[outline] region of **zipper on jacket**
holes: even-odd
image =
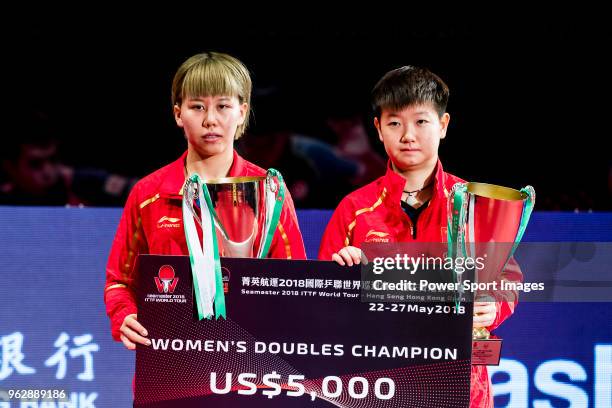
[[[427,210],[431,203],[432,199],[431,197],[426,203],[425,205],[426,205],[422,212],[419,215],[416,220],[416,225],[412,222],[412,218],[408,217],[410,224],[410,230],[412,238],[416,240],[417,231],[416,226],[417,226],[420,219],[422,218],[423,212],[427,211]]]
[[[410,235],[413,239],[417,238],[415,236],[415,230],[414,225],[411,219],[401,207],[400,205],[400,210],[402,215],[400,217],[404,216],[407,221],[410,229]]]
[[[416,239],[416,237],[414,225],[411,219],[408,215],[404,213],[404,214],[408,220],[410,230],[410,234],[413,239]]]

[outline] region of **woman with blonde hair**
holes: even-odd
[[[242,135],[248,124],[252,84],[248,69],[238,59],[226,54],[214,52],[206,52],[189,57],[177,70],[172,83],[172,106],[174,118],[178,126],[183,129],[188,147],[179,159],[145,177],[136,184],[129,195],[112,247],[107,265],[104,297],[114,339],[122,342],[129,349],[135,349],[135,344],[150,345],[146,330],[137,320],[137,309],[134,295],[136,286],[134,274],[134,265],[137,254],[189,255],[183,226],[182,207],[183,187],[187,178],[196,173],[203,180],[227,177],[254,176],[264,176],[266,171],[240,157],[234,149],[234,141]],[[278,224],[267,256],[274,258],[306,259],[305,250],[291,195],[287,191]]]

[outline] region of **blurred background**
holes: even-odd
[[[170,86],[175,69],[190,55],[207,50],[225,51],[241,59],[251,71],[254,83],[252,126],[236,148],[248,159],[263,167],[275,167],[283,173],[298,208],[334,208],[345,194],[383,174],[387,156],[376,136],[369,107],[369,91],[386,71],[404,65],[423,65],[439,75],[450,87],[451,126],[439,152],[446,170],[468,180],[499,184],[516,188],[532,184],[538,195],[536,210],[588,211],[612,211],[612,181],[606,117],[610,90],[610,64],[604,54],[610,43],[610,30],[595,21],[558,21],[544,18],[501,21],[438,21],[428,17],[421,22],[400,23],[384,19],[354,20],[348,16],[338,21],[298,23],[287,20],[270,23],[227,21],[217,15],[185,17],[179,12],[157,20],[117,16],[60,21],[34,15],[6,32],[2,82],[4,97],[0,204],[122,206],[130,187],[141,177],[176,159],[186,147],[181,131],[175,126],[170,107]]]

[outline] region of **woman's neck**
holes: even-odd
[[[437,161],[430,165],[429,165],[416,169],[401,170],[392,163],[392,169],[406,180],[404,190],[411,191],[419,190],[432,183],[435,177],[435,172]]]
[[[401,197],[401,200],[414,208],[418,208],[430,200],[433,195],[433,185],[437,161],[432,165],[424,166],[417,169],[411,169],[403,171],[398,168],[392,163],[393,170],[406,180]]]
[[[199,155],[195,150],[189,148],[187,155],[185,164],[186,168],[187,176],[196,173],[205,180],[225,177],[226,178],[233,163],[233,150],[228,149],[228,151],[218,155],[209,156],[207,157]]]

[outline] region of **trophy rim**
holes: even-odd
[[[518,190],[508,187],[485,183],[473,182],[469,182],[467,185],[467,192],[479,196],[494,199],[498,199],[510,201],[521,201],[527,198],[527,194]]]
[[[209,179],[203,180],[203,184],[235,184],[251,182],[258,182],[266,179],[266,176],[241,176],[237,177],[228,177]]]

